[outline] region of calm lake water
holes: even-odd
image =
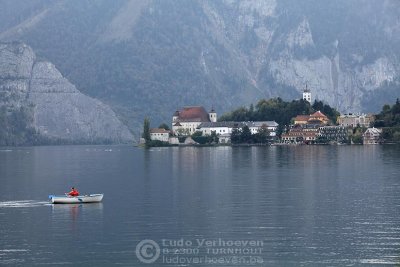
[[[56,146],[58,147],[0,148],[0,266],[71,265],[80,266],[352,266],[400,263],[400,146],[328,146],[260,147],[155,148],[148,150],[126,146]],[[52,205],[47,202],[47,195],[66,193],[73,184],[83,193],[105,193],[103,202],[99,204],[67,205]]]

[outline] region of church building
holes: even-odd
[[[213,108],[208,114],[204,107],[200,106],[191,106],[189,107],[185,107],[181,110],[177,110],[173,115],[172,120],[172,131],[174,135],[190,135],[194,133],[196,129],[201,123],[208,122],[217,122],[217,114]]]

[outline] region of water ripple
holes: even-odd
[[[36,207],[40,207],[52,205],[49,202],[45,201],[27,200],[19,200],[17,201],[8,201],[0,202],[0,208],[21,208]]]

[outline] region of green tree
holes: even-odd
[[[326,115],[330,120],[332,123],[336,124],[338,116],[340,116],[340,113],[335,109],[326,104],[323,103],[323,101],[319,101],[315,100],[313,105],[312,106],[313,110],[316,111],[320,111]]]
[[[250,104],[250,106],[248,110],[248,116],[247,114],[248,120],[254,120],[256,114],[255,113],[255,109],[253,104]]]
[[[263,125],[263,127],[262,125],[256,134],[255,133],[253,140],[257,143],[263,144],[268,142],[270,139],[270,132],[267,127],[268,126]]]
[[[50,141],[40,136],[40,135],[32,125],[33,121],[32,110],[33,106],[21,107],[16,109],[9,110],[4,106],[0,108],[0,145],[5,146],[32,145],[42,144],[46,141]]]
[[[380,113],[376,115],[375,126],[376,127],[391,127],[400,126],[400,103],[398,98],[393,106],[388,105],[384,105],[381,112]]]
[[[237,144],[241,142],[241,133],[239,129],[240,128],[233,128],[231,134],[231,143],[233,144]]]
[[[181,129],[177,129],[176,132],[176,134],[179,136],[189,136],[190,134],[190,133],[189,129],[179,128]]]
[[[170,130],[169,126],[165,123],[161,123],[163,124],[160,124],[158,128],[168,130]]]
[[[382,112],[380,113],[384,113],[383,114],[391,112],[391,108],[390,105],[386,104],[382,107]]]
[[[326,137],[322,136],[318,136],[315,141],[316,144],[327,144],[329,141]]]
[[[219,138],[216,132],[217,131],[211,131],[210,139],[210,143],[218,144],[219,140]]]
[[[229,113],[225,114],[222,115],[219,119],[219,121],[248,121],[252,119],[251,115],[249,111],[246,107],[239,107],[239,108]]]
[[[382,135],[380,136],[384,139],[382,140],[392,140],[393,138],[393,129],[388,127],[389,128],[383,128]]]
[[[255,106],[250,104],[250,108],[241,107],[231,112],[225,114],[220,117],[219,121],[257,121],[270,120],[276,121],[280,125],[289,125],[291,119],[297,115],[302,114],[310,114],[312,111],[310,104],[306,101],[302,99],[300,100],[294,100],[290,102],[286,102],[279,98],[261,99]]]
[[[216,135],[216,131],[211,131],[211,135],[209,135],[203,136],[202,132],[198,131],[195,132],[195,133],[191,135],[192,139],[196,142],[200,144],[218,144],[219,139],[217,133]]]
[[[191,135],[191,138],[196,142],[202,145],[205,144],[209,143],[210,138],[207,136],[203,136],[202,132],[201,131],[197,131],[195,132]]]
[[[8,121],[6,109],[4,106],[0,108],[0,146],[4,146],[7,145],[8,125]]]
[[[203,136],[203,133],[200,131],[195,131],[192,135],[191,137],[193,138],[194,137],[198,137]]]
[[[250,130],[248,126],[246,125],[242,127],[242,130],[240,135],[240,139],[241,143],[251,143],[252,141],[252,135]]]
[[[393,141],[400,142],[400,131],[395,131],[393,135]]]
[[[150,135],[150,122],[148,118],[146,117],[144,120],[143,129],[143,133],[142,137],[143,137],[147,145],[151,140]]]
[[[353,135],[351,139],[354,144],[362,144],[363,142],[362,135],[358,134],[354,135]]]

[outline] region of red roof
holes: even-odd
[[[322,117],[327,118],[326,115],[325,115],[320,111],[318,111],[309,116],[312,117]]]
[[[184,107],[182,111],[179,112],[179,115],[177,121],[180,122],[210,122],[209,116],[204,107],[200,106],[195,106],[193,107]]]
[[[308,121],[310,117],[309,115],[297,115],[294,120],[297,121]]]

